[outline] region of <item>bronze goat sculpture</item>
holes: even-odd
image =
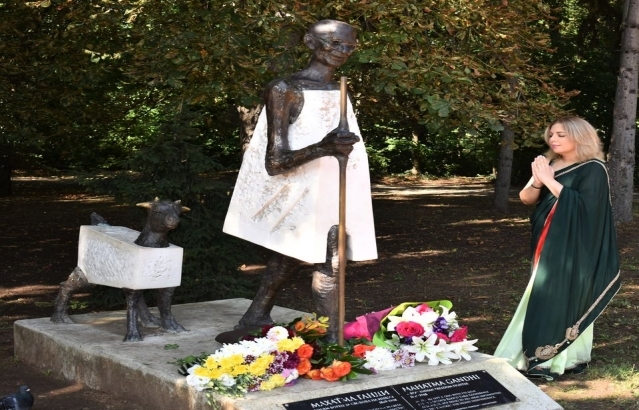
[[[126,297],[127,307],[127,331],[124,341],[140,341],[144,339],[138,328],[138,318],[143,326],[159,326],[163,329],[170,332],[182,332],[187,330],[175,320],[171,312],[171,302],[176,286],[158,288],[156,296],[160,319],[150,313],[143,295],[143,289],[133,289],[122,286],[123,291]],[[148,208],[148,216],[144,227],[135,241],[127,246],[135,247],[135,245],[147,248],[161,248],[176,247],[169,244],[167,236],[168,232],[176,228],[180,221],[180,214],[191,210],[181,205],[179,201],[160,200],[156,197],[155,201],[136,204],[138,207]],[[80,256],[79,263],[66,281],[60,284],[60,289],[54,304],[54,312],[50,320],[55,323],[74,323],[68,314],[69,301],[73,293],[96,286],[96,282],[92,282],[91,275],[83,271],[80,267]],[[102,217],[93,212],[91,216],[92,225],[99,227],[110,227]],[[126,228],[122,228],[128,231],[136,232]],[[181,264],[181,247],[179,264]],[[81,229],[81,243],[82,241],[82,227]],[[126,271],[121,274],[126,275]]]

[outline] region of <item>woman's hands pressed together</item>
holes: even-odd
[[[532,174],[533,176],[529,182],[520,193],[520,198],[523,203],[528,205],[535,204],[539,199],[541,188],[546,186],[551,193],[557,198],[564,186],[554,179],[555,171],[550,164],[547,158],[540,155],[535,158],[531,164]]]
[[[540,155],[535,158],[531,165],[533,177],[533,181],[534,187],[539,188],[543,185],[547,185],[549,181],[554,181],[554,171],[546,157]]]

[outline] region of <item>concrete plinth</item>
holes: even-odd
[[[15,356],[43,370],[52,372],[95,389],[130,398],[134,401],[146,404],[146,409],[210,410],[204,394],[186,385],[185,378],[178,374],[175,361],[188,355],[214,351],[221,346],[214,339],[217,334],[232,329],[251,302],[246,299],[231,299],[218,301],[173,306],[172,311],[177,319],[189,332],[174,334],[164,333],[158,329],[143,329],[144,342],[122,342],[122,336],[126,331],[126,312],[122,311],[77,315],[71,317],[77,323],[69,325],[54,324],[47,318],[15,321]],[[518,398],[519,402],[498,406],[499,410],[558,410],[562,408],[538,388],[501,359],[482,354],[473,354],[473,360],[460,362],[450,365],[429,366],[421,363],[412,368],[384,372],[371,376],[362,375],[354,381],[333,383],[301,379],[296,385],[265,392],[250,393],[243,399],[219,398],[219,409],[255,410],[284,409],[282,404],[293,402],[470,372],[485,370]],[[304,313],[276,306],[273,311],[273,319],[278,322],[288,322]]]

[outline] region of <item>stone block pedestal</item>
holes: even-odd
[[[248,299],[231,299],[201,303],[177,305],[171,307],[175,317],[190,331],[176,334],[163,333],[159,328],[154,334],[148,328],[143,342],[122,342],[121,335],[126,327],[126,311],[73,315],[74,325],[53,324],[48,318],[15,321],[14,329],[16,356],[44,371],[50,371],[67,379],[83,383],[90,388],[128,397],[137,402],[146,404],[145,410],[210,410],[204,393],[187,386],[184,377],[178,374],[175,361],[188,355],[214,351],[221,346],[214,339],[217,334],[232,329],[250,304]],[[237,399],[219,397],[218,408],[229,410],[280,410],[287,403],[476,371],[484,370],[518,398],[518,402],[497,406],[497,410],[559,410],[561,407],[504,361],[485,354],[473,354],[473,360],[447,365],[431,366],[421,363],[412,368],[383,372],[376,375],[362,375],[353,381],[331,383],[323,381],[300,380],[296,385],[265,392],[249,393],[245,398]],[[278,322],[288,322],[304,313],[276,306],[273,311],[273,319]]]

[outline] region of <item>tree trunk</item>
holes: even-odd
[[[8,147],[3,145],[4,152],[0,154],[0,197],[7,197],[12,195],[12,182],[11,180],[12,170],[10,153]]]
[[[254,130],[262,108],[262,103],[252,108],[248,108],[239,106],[238,105],[237,110],[239,114],[241,124],[240,129],[240,141],[242,153],[246,150],[251,139],[253,135]]]
[[[613,211],[617,223],[627,223],[632,221],[632,205],[634,185],[633,181],[635,162],[635,142],[638,80],[639,52],[639,0],[626,0],[624,6],[623,31],[621,48],[620,67],[614,105],[613,120],[610,148],[608,155]]]
[[[505,213],[509,212],[509,195],[512,172],[513,156],[515,135],[514,132],[510,127],[508,121],[502,121],[501,123],[504,128],[501,133],[500,149],[493,201],[493,209],[498,212]],[[511,97],[515,99],[519,98],[517,78],[511,77],[506,80],[509,86]],[[511,118],[517,118],[517,111],[509,113]]]
[[[501,133],[501,137],[497,175],[495,184],[493,208],[498,212],[505,213],[509,211],[509,193],[511,180],[513,159],[514,131],[505,123],[501,123],[504,127]]]
[[[420,136],[417,130],[413,130],[412,135],[413,150],[412,151],[412,167],[411,171],[410,171],[412,175],[421,175],[423,171],[421,164],[421,155],[419,147],[420,140]]]

